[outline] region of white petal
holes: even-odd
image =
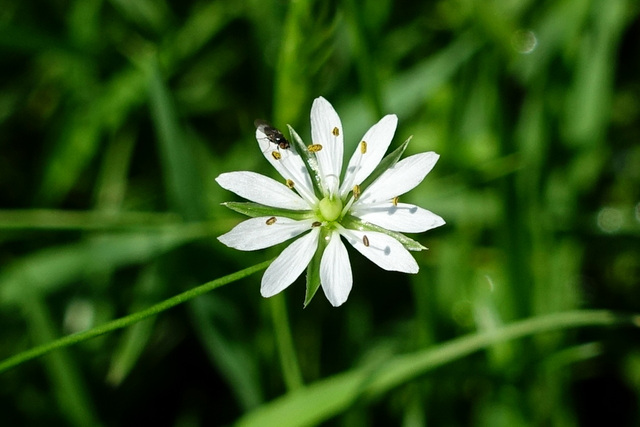
[[[340,306],[346,301],[351,290],[353,281],[351,268],[348,255],[346,248],[342,242],[338,232],[332,232],[329,243],[325,249],[321,260],[320,271],[320,276],[322,287],[326,297],[334,307]]]
[[[250,201],[269,206],[297,210],[306,210],[310,209],[309,204],[286,186],[268,177],[252,172],[246,171],[225,173],[218,176],[216,180],[220,186]]]
[[[359,204],[350,211],[353,215],[363,220],[393,231],[413,233],[423,232],[443,225],[445,222],[441,217],[423,208],[410,204],[398,203],[397,206],[392,203],[380,203],[375,205],[363,204]]]
[[[431,170],[434,166],[440,156],[434,152],[415,154],[400,161],[393,167],[386,171],[367,188],[363,192],[360,198],[355,204],[360,203],[370,203],[368,204],[390,201],[393,197],[401,195],[417,186]]]
[[[419,269],[417,263],[413,257],[403,245],[395,239],[383,233],[371,231],[362,231],[345,229],[341,229],[340,234],[345,237],[352,246],[362,254],[383,269],[390,271],[396,271],[408,273],[417,273]],[[368,247],[364,242],[366,239]]]
[[[261,293],[263,297],[270,297],[277,294],[286,288],[296,280],[308,265],[318,246],[319,227],[316,227],[308,234],[298,239],[286,248],[283,251],[266,270],[263,276],[261,286]]]
[[[314,100],[311,111],[311,128],[312,144],[318,144],[322,145],[322,149],[316,153],[316,156],[322,180],[327,191],[331,194],[337,193],[339,184],[343,158],[343,131],[341,122],[338,115],[330,103],[322,97],[319,97]]]
[[[397,125],[397,116],[393,115],[387,115],[368,130],[362,139],[366,144],[366,151],[362,154],[361,142],[357,147],[349,162],[342,185],[340,190],[341,196],[345,196],[357,184],[361,184],[371,173],[380,162],[387,150],[393,138]]]
[[[235,249],[247,251],[262,249],[268,247],[281,243],[294,237],[310,229],[312,225],[313,220],[296,221],[285,217],[257,217],[243,221],[227,233],[218,237],[218,240],[227,246]]]
[[[310,204],[317,204],[317,199],[314,194],[312,182],[304,163],[292,144],[290,148],[284,149],[280,149],[277,144],[271,142],[261,130],[256,129],[256,139],[262,152],[265,157],[283,178],[293,181],[295,191]],[[274,157],[274,152],[278,158]]]

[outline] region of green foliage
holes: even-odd
[[[267,425],[370,425],[577,426],[604,420],[603,425],[631,426],[640,424],[640,349],[636,330],[621,326],[611,312],[640,313],[640,63],[637,52],[639,5],[631,0],[464,1],[393,2],[388,0],[302,1],[258,1],[76,0],[53,2],[0,0],[0,323],[0,358],[4,360],[32,348],[44,350],[0,373],[0,425],[135,425],[153,420],[157,425]],[[443,216],[446,226],[407,238],[406,245],[431,249],[414,253],[421,271],[412,277],[383,271],[350,250],[355,285],[348,301],[337,310],[316,293],[319,277],[301,278],[276,299],[265,300],[259,295],[260,274],[233,276],[236,283],[203,295],[195,292],[170,311],[144,311],[174,296],[274,257],[283,247],[248,253],[227,249],[214,238],[259,210],[220,188],[213,179],[225,171],[252,170],[276,177],[254,141],[253,120],[263,117],[282,130],[290,123],[308,145],[310,103],[319,95],[332,102],[343,122],[347,159],[366,130],[384,114],[396,113],[400,120],[392,148],[413,135],[404,155],[435,150],[441,159],[422,184],[402,198]],[[124,316],[146,312],[145,320]],[[49,346],[59,339],[69,348]],[[98,335],[86,331],[103,325]]]

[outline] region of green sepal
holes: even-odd
[[[224,202],[222,205],[244,215],[251,217],[272,216],[276,216],[287,217],[296,220],[302,220],[314,217],[313,211],[307,210],[303,211],[271,207],[251,202]]]
[[[365,222],[351,215],[348,215],[343,219],[342,224],[345,228],[349,229],[362,231],[365,230],[380,232],[394,238],[402,244],[408,251],[418,251],[427,250],[428,248],[401,233],[389,230],[371,223]]]
[[[323,189],[317,161],[315,154],[309,151],[301,138],[291,126],[287,125],[290,133],[295,152],[299,154],[308,171],[312,181],[315,193],[318,198],[324,197]]]
[[[320,265],[323,253],[327,245],[326,234],[326,230],[324,226],[320,232],[320,233],[318,246],[314,255],[307,267],[306,278],[306,291],[305,295],[304,308],[309,304],[319,288],[321,284],[320,277]]]
[[[378,165],[373,171],[360,185],[362,191],[372,183],[383,173],[387,170],[392,167],[398,162],[413,136],[411,136],[391,153],[384,157]]]

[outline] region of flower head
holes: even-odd
[[[398,198],[418,185],[434,166],[439,157],[435,152],[421,153],[399,160],[409,140],[384,158],[398,125],[396,115],[387,115],[367,131],[351,157],[341,180],[343,157],[343,131],[340,118],[327,100],[321,97],[314,100],[311,111],[311,145],[306,145],[290,126],[292,140],[290,144],[279,131],[264,124],[257,125],[256,138],[263,154],[284,179],[283,183],[253,172],[244,171],[224,173],[215,179],[222,187],[250,201],[246,203],[230,202],[225,206],[252,217],[218,238],[224,245],[241,250],[254,250],[266,248],[299,236],[268,267],[262,279],[261,294],[265,297],[273,296],[288,287],[307,269],[307,290],[305,305],[309,303],[320,285],[332,306],[339,306],[347,300],[353,281],[349,258],[343,238],[359,252],[383,269],[417,274],[419,267],[409,250],[419,251],[427,248],[402,234],[421,232],[443,225],[443,218],[415,205],[398,202]]]

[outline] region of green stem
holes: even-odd
[[[274,328],[284,380],[288,391],[292,391],[299,388],[303,385],[301,370],[297,358],[292,337],[290,323],[288,318],[284,294],[282,293],[274,296],[269,299],[272,319],[274,324]]]
[[[0,374],[27,361],[34,359],[57,349],[73,345],[110,332],[130,326],[144,319],[162,312],[206,293],[220,287],[248,276],[266,268],[274,260],[269,260],[209,282],[165,300],[146,309],[112,321],[85,331],[66,336],[52,342],[38,346],[8,358],[0,362]]]

